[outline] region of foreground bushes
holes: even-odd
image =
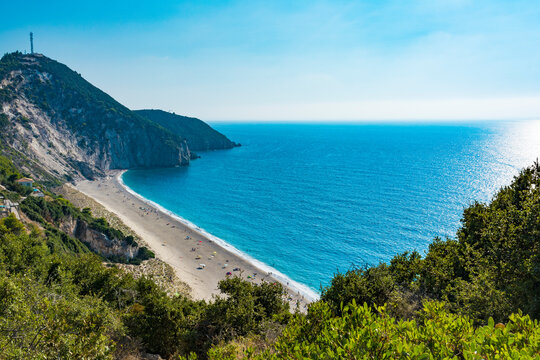
[[[386,307],[379,307],[375,310],[366,304],[358,306],[354,302],[342,309],[342,316],[336,318],[327,303],[319,302],[311,307],[307,317],[297,316],[285,330],[273,349],[258,355],[256,359],[424,359],[536,359],[540,357],[540,328],[537,321],[532,319],[527,315],[513,314],[506,325],[496,324],[491,318],[486,326],[475,327],[470,317],[453,314],[444,309],[444,304],[436,302],[427,302],[416,320],[399,321],[387,313]]]
[[[169,356],[176,353],[196,353],[204,357],[212,345],[230,341],[239,337],[262,333],[269,324],[284,323],[290,318],[288,305],[283,299],[283,287],[278,284],[267,284],[256,285],[234,277],[219,282],[219,288],[226,297],[216,299],[211,303],[190,300],[183,297],[170,298],[160,291],[152,281],[144,280],[138,282],[138,301],[130,308],[130,312],[125,317],[125,322],[131,334],[140,338],[149,351]]]
[[[21,223],[12,215],[0,221],[0,350],[0,359],[83,358],[107,359],[112,358],[115,348],[112,335],[121,336],[122,328],[115,311],[102,297],[84,294],[84,284],[80,283],[71,264],[85,265],[90,269],[96,269],[95,265],[99,266],[99,271],[94,276],[106,274],[116,276],[115,271],[104,268],[98,258],[93,255],[82,255],[72,262],[69,256],[62,254],[52,254],[41,231],[35,227],[29,234]],[[105,286],[94,282],[92,293]]]
[[[111,337],[112,334],[120,335],[122,333],[121,324],[104,302],[95,297],[78,297],[71,293],[46,286],[22,275],[9,277],[2,273],[0,277],[0,345],[1,352],[0,359],[111,359],[115,350],[115,344]]]
[[[288,305],[283,299],[283,287],[278,284],[256,285],[233,277],[220,282],[219,287],[226,296],[211,303],[196,301],[182,296],[170,297],[149,278],[136,279],[114,267],[106,267],[97,255],[90,253],[59,252],[48,246],[47,233],[35,228],[30,231],[12,215],[0,221],[0,359],[42,358],[79,359],[113,359],[117,354],[116,343],[138,343],[144,352],[157,353],[167,358],[174,355],[194,352],[203,357],[211,346],[237,337],[261,333],[269,323],[284,323],[289,319]]]

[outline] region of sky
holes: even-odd
[[[132,109],[157,108],[212,121],[352,121],[540,119],[540,0],[486,1],[481,0],[309,1],[252,0],[242,1],[102,1],[27,1],[2,3],[3,18],[0,22],[0,52],[29,51],[29,31],[34,32],[34,47],[36,51],[67,65],[120,102]]]

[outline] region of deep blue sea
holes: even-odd
[[[488,122],[465,124],[359,124],[349,125],[311,124],[212,124],[215,128],[243,146],[235,149],[200,153],[201,157],[186,167],[129,171],[122,176],[125,184],[138,193],[222,239],[244,252],[317,291],[328,284],[333,274],[356,266],[387,261],[397,253],[412,250],[424,252],[434,237],[453,237],[459,226],[463,208],[475,201],[487,202],[498,188],[509,183],[521,168],[530,165],[540,154],[540,121],[498,123]]]

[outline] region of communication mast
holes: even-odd
[[[34,54],[33,45],[33,32],[30,32],[30,38],[31,50],[31,54]]]

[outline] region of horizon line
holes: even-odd
[[[506,122],[540,121],[540,115],[539,117],[521,118],[507,118],[495,119],[491,118],[476,119],[472,118],[468,119],[359,119],[355,120],[333,119],[297,119],[283,120],[245,119],[198,119],[205,122],[212,123],[222,123],[267,124],[320,124],[337,125],[342,124],[344,125],[351,124],[431,124],[469,123]],[[192,118],[197,116],[188,116]]]

